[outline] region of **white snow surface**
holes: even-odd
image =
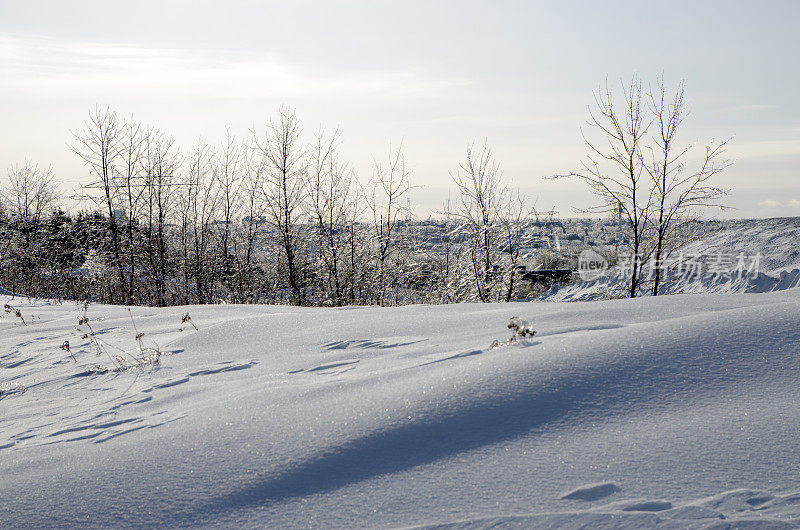
[[[27,326],[9,313],[0,318],[0,527],[178,527],[183,526],[357,528],[413,527],[460,528],[796,528],[800,522],[800,289],[761,294],[706,294],[562,304],[537,303],[320,309],[265,306],[206,306],[175,308],[135,308],[131,311],[146,346],[157,344],[164,353],[157,366],[90,375],[88,367],[102,361],[75,329],[81,310],[77,305],[0,298],[20,309]],[[89,323],[106,343],[136,353],[133,324],[126,308],[89,305]],[[513,315],[529,321],[537,332],[535,337],[508,344],[507,324]],[[200,330],[180,323],[186,311]],[[68,339],[77,362],[59,346]]]

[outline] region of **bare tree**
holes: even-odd
[[[49,239],[50,219],[55,217],[56,195],[54,177],[51,168],[42,168],[27,159],[24,163],[11,165],[7,170],[8,181],[0,188],[0,271],[1,281],[11,289],[12,293],[16,293],[18,289],[25,289],[29,295],[47,291],[50,282],[53,260],[50,259],[53,253],[48,251],[52,242]]]
[[[239,267],[237,285],[239,292],[240,301],[245,301],[244,295],[252,298],[254,285],[258,281],[255,277],[255,258],[256,244],[259,232],[264,223],[263,216],[264,207],[262,193],[263,195],[266,164],[263,156],[253,156],[252,150],[247,149],[244,154],[244,167],[240,189],[242,214],[243,259]]]
[[[213,299],[215,260],[210,257],[212,244],[212,230],[219,200],[219,190],[212,176],[213,172],[212,167],[213,151],[204,143],[199,141],[188,157],[186,171],[180,191],[180,219],[182,250],[184,269],[184,289],[187,295],[193,290],[198,303],[208,303]],[[193,279],[193,289],[189,287],[189,280]]]
[[[439,212],[440,220],[436,223],[440,225],[441,233],[438,245],[427,250],[427,258],[432,268],[433,279],[437,293],[435,300],[439,303],[452,303],[466,300],[471,281],[465,283],[464,278],[469,276],[464,271],[464,245],[459,243],[464,239],[465,225],[453,211],[449,196],[443,210]]]
[[[36,164],[26,160],[23,164],[14,164],[7,170],[8,182],[6,189],[1,192],[4,196],[11,213],[19,219],[34,226],[38,226],[44,215],[55,203],[57,198],[54,183],[54,177],[51,168],[41,168]]]
[[[98,106],[89,113],[89,118],[82,131],[73,132],[74,142],[71,147],[72,151],[81,158],[90,169],[95,180],[87,188],[98,189],[102,192],[99,201],[106,211],[108,216],[108,226],[111,234],[113,258],[113,266],[117,269],[122,287],[126,287],[123,263],[120,257],[120,240],[115,212],[117,199],[117,190],[115,180],[115,164],[120,154],[120,139],[122,132],[116,113],[108,108],[102,109]]]
[[[506,261],[505,271],[506,275],[506,286],[504,300],[510,302],[515,292],[516,280],[520,259],[521,252],[527,241],[528,222],[535,211],[533,207],[527,204],[527,200],[518,193],[509,192],[505,193],[500,215],[500,224]]]
[[[173,213],[173,207],[178,196],[174,193],[177,184],[176,175],[180,165],[180,158],[173,139],[156,130],[149,130],[145,136],[143,162],[147,225],[147,253],[154,286],[153,303],[158,306],[164,306],[168,301],[166,296],[169,268],[168,224]]]
[[[128,301],[132,301],[135,296],[136,282],[137,249],[139,245],[136,226],[141,207],[141,201],[144,190],[143,181],[139,173],[141,168],[144,142],[144,130],[140,124],[131,119],[123,124],[119,150],[119,163],[116,172],[116,181],[114,188],[119,190],[119,202],[124,210],[125,225],[124,230],[126,238],[124,246],[127,252],[128,283],[126,288]]]
[[[264,184],[264,199],[267,221],[277,235],[279,244],[286,260],[287,275],[296,305],[304,305],[306,295],[302,275],[299,225],[304,215],[307,180],[305,176],[306,166],[305,155],[299,143],[300,127],[294,111],[282,107],[277,122],[271,122],[262,140],[253,132],[255,146],[264,158],[266,171],[266,178]]]
[[[636,297],[642,281],[642,269],[649,256],[646,231],[650,228],[650,216],[654,190],[648,185],[643,153],[643,143],[651,122],[647,114],[647,107],[643,97],[641,81],[634,75],[628,84],[621,83],[622,100],[620,105],[614,98],[614,94],[608,86],[595,92],[594,108],[590,108],[589,127],[600,135],[600,139],[594,140],[582,134],[589,152],[581,170],[555,177],[574,177],[586,182],[602,203],[585,211],[596,213],[615,213],[620,210],[629,228],[631,256],[629,284],[627,292],[630,297]]]
[[[220,211],[223,230],[221,239],[223,264],[227,264],[231,254],[232,232],[234,220],[239,215],[240,201],[240,191],[244,152],[243,146],[227,130],[225,140],[215,159],[213,166],[213,174],[220,191]]]
[[[396,229],[401,216],[408,211],[407,205],[402,205],[402,200],[407,198],[411,188],[409,182],[410,171],[406,166],[402,145],[393,151],[390,145],[388,158],[385,164],[375,160],[373,167],[373,176],[364,195],[367,206],[372,217],[373,236],[376,247],[377,282],[376,291],[377,302],[381,305],[386,303],[389,258],[397,249],[397,236]]]
[[[466,159],[452,177],[460,193],[460,202],[454,214],[467,226],[470,233],[472,274],[479,301],[491,302],[494,289],[499,279],[494,268],[497,264],[496,245],[496,233],[501,205],[501,196],[504,192],[501,184],[499,168],[490,148],[485,144],[476,152],[473,145],[467,146]]]
[[[726,193],[723,189],[710,185],[709,180],[732,164],[724,157],[727,141],[707,144],[699,166],[695,171],[687,171],[687,160],[692,146],[675,148],[676,136],[687,114],[685,103],[685,83],[681,80],[672,96],[668,95],[663,76],[658,76],[655,89],[651,89],[649,99],[655,125],[650,163],[645,165],[646,170],[651,178],[654,189],[654,208],[653,221],[655,231],[653,257],[653,277],[652,296],[658,296],[665,259],[681,244],[678,236],[682,219],[689,210],[699,207],[719,206],[718,200]]]
[[[344,254],[348,244],[347,240],[351,235],[350,225],[355,222],[358,209],[357,198],[353,191],[352,173],[346,164],[340,162],[337,153],[338,132],[335,132],[327,139],[321,130],[317,135],[310,153],[308,171],[308,188],[310,196],[310,211],[316,231],[318,254],[324,270],[322,275],[325,279],[327,294],[323,303],[342,306],[345,302]]]

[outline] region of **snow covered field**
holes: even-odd
[[[75,328],[82,313],[79,305],[0,299],[18,308],[27,325],[11,313],[0,318],[0,522],[2,528],[96,526],[396,527],[439,525],[448,528],[608,527],[729,528],[756,524],[775,529],[800,526],[800,289],[760,294],[706,294],[592,302],[317,309],[265,306],[209,306],[182,308],[133,308],[132,315],[145,347],[157,344],[163,353],[157,365],[118,372],[90,373],[94,363],[110,365]],[[138,355],[133,321],[125,307],[88,306],[89,323],[113,355],[127,349]],[[505,325],[513,315],[528,319],[538,332],[532,339],[491,349],[490,343],[510,337]],[[200,330],[180,321],[186,310]],[[77,362],[60,345],[68,339]]]

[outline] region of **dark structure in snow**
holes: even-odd
[[[549,287],[557,283],[561,284],[570,282],[572,278],[572,269],[537,269],[535,270],[526,270],[522,272],[522,279],[525,280],[530,281],[532,285],[539,284]]]

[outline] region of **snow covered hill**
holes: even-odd
[[[800,217],[786,217],[781,218],[730,220],[710,224],[706,235],[688,244],[684,249],[685,254],[704,254],[712,256],[719,252],[736,256],[741,253],[750,256],[761,253],[761,272],[772,275],[800,268]]]
[[[666,294],[689,293],[761,293],[800,287],[800,218],[782,218],[735,220],[706,223],[702,235],[684,245],[669,260],[671,270],[660,291]],[[629,275],[612,268],[611,273],[591,281],[576,281],[570,284],[555,286],[541,296],[541,300],[562,302],[567,301],[594,300],[612,297],[624,296],[629,282]],[[645,274],[650,273],[646,267]],[[676,267],[675,262],[682,264]],[[740,267],[744,274],[739,273]]]
[[[109,353],[99,356],[76,326],[83,313],[78,305],[1,299],[16,309],[0,318],[0,527],[76,527],[182,526],[359,528],[425,526],[450,528],[611,527],[720,528],[747,527],[795,528],[800,522],[800,289],[763,294],[705,294],[567,304],[516,304],[317,309],[264,306],[209,306],[165,309],[88,306],[88,323]],[[104,371],[92,365],[115,366],[109,355],[141,357],[136,332],[147,351],[161,351],[158,362],[124,371]],[[538,334],[519,343],[505,344],[512,315],[530,320]],[[198,330],[180,320],[187,311]]]

